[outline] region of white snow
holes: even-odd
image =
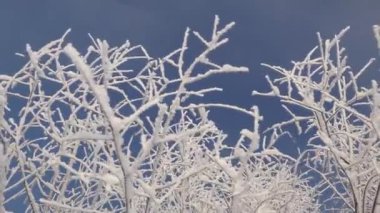
[[[377,46],[380,50],[380,26],[378,25],[374,25],[373,27],[373,31],[376,39],[377,41]]]
[[[119,184],[120,182],[119,178],[115,175],[111,173],[105,173],[104,175],[103,173],[102,180],[104,181],[108,184],[112,186],[115,185]]]

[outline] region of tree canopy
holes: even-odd
[[[27,212],[213,212],[255,212],[259,213],[278,212],[375,212],[380,209],[379,186],[380,99],[379,86],[374,79],[369,87],[360,86],[358,80],[375,60],[371,59],[359,71],[352,70],[340,41],[349,28],[343,30],[331,39],[324,39],[318,34],[319,44],[301,61],[293,61],[293,67],[287,68],[265,64],[274,74],[266,76],[270,91],[253,91],[252,94],[280,100],[289,118],[266,129],[260,129],[260,122],[264,119],[256,105],[248,109],[229,104],[209,102],[201,97],[223,90],[217,87],[199,87],[199,82],[212,76],[230,73],[243,74],[249,71],[247,67],[215,62],[211,54],[229,41],[226,35],[235,24],[222,25],[216,15],[210,38],[186,28],[181,46],[166,56],[153,58],[143,46],[127,41],[119,46],[112,47],[105,41],[91,37],[92,43],[84,54],[65,40],[68,30],[60,39],[50,42],[37,51],[27,44],[25,57],[30,61],[13,76],[0,75],[0,213],[7,211],[10,203],[23,200]],[[240,137],[232,144],[226,141],[227,135],[207,115],[215,108],[222,108],[227,112],[234,111],[252,119],[252,125],[241,130]],[[302,135],[307,140],[299,142],[296,156],[285,154],[275,143],[285,135],[295,137]],[[203,45],[203,50],[197,55],[189,54],[192,48],[192,41]],[[375,37],[380,42],[380,28],[374,26]]]

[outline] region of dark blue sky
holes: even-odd
[[[132,1],[124,0],[0,0],[0,72],[11,74],[17,71],[25,63],[25,59],[15,56],[15,52],[25,52],[25,44],[29,42],[34,50],[46,43],[61,36],[69,28],[73,28],[68,40],[83,49],[91,43],[86,33],[108,40],[112,45],[118,45],[128,39],[135,43],[143,44],[153,56],[163,56],[179,46],[186,26],[206,34],[210,33],[214,15],[218,14],[223,22],[236,21],[237,25],[229,35],[230,43],[219,50],[214,59],[221,62],[247,66],[251,69],[251,74],[214,77],[204,83],[218,85],[226,89],[223,93],[209,97],[209,101],[217,101],[239,105],[247,108],[254,104],[259,105],[267,124],[282,117],[279,113],[279,103],[267,98],[253,98],[249,95],[253,89],[266,89],[264,78],[267,70],[259,66],[262,62],[289,67],[290,61],[300,59],[317,44],[316,32],[319,31],[326,38],[332,36],[348,25],[352,27],[343,42],[348,49],[350,64],[357,69],[371,57],[379,57],[372,31],[372,25],[380,23],[380,0],[209,0],[136,0]],[[214,112],[213,116],[221,127],[236,135],[240,128],[250,127],[249,119],[237,113],[228,113],[224,110]],[[367,75],[363,82],[368,84],[368,79],[373,78],[379,79],[378,62]]]

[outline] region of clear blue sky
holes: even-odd
[[[214,77],[203,83],[222,86],[226,92],[209,97],[209,101],[217,101],[234,104],[248,108],[254,104],[259,105],[265,117],[265,125],[282,118],[279,103],[268,98],[253,98],[249,95],[253,89],[267,89],[264,79],[267,70],[259,66],[262,62],[289,67],[290,61],[300,59],[317,44],[316,32],[319,31],[325,37],[330,37],[350,24],[351,29],[344,42],[348,50],[351,65],[357,69],[371,57],[378,57],[375,41],[372,34],[372,25],[380,23],[380,0],[232,0],[126,0],[0,0],[0,72],[11,74],[17,71],[25,63],[25,59],[15,56],[15,52],[25,52],[25,44],[29,42],[34,50],[48,42],[61,36],[69,28],[73,28],[68,40],[83,49],[91,43],[86,33],[108,40],[112,45],[118,45],[128,39],[135,43],[143,44],[153,56],[161,56],[180,46],[183,33],[187,26],[206,34],[210,32],[214,15],[218,14],[223,22],[236,21],[237,25],[229,35],[231,41],[214,56],[216,60],[249,67],[251,70],[250,74]],[[220,127],[236,136],[239,129],[250,127],[250,121],[239,113],[228,113],[224,110],[211,114]],[[367,75],[367,83],[370,78],[379,78],[378,62]]]

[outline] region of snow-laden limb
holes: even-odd
[[[293,175],[290,168],[295,162],[270,150],[263,154],[254,154],[260,144],[259,127],[260,116],[256,107],[249,110],[221,103],[193,103],[193,97],[202,97],[211,92],[219,92],[220,88],[208,87],[190,91],[190,85],[216,74],[247,72],[248,68],[226,64],[217,64],[212,61],[210,54],[229,41],[224,35],[233,27],[234,23],[221,26],[216,16],[211,38],[207,39],[197,32],[186,30],[181,47],[164,57],[155,59],[140,45],[132,45],[129,41],[117,47],[111,47],[107,42],[92,38],[93,43],[83,55],[71,44],[65,44],[63,37],[37,50],[28,45],[26,51],[30,61],[12,77],[0,76],[1,84],[0,96],[1,134],[7,146],[7,161],[0,160],[1,173],[0,184],[1,195],[6,194],[4,201],[0,199],[0,204],[7,204],[19,198],[26,199],[27,211],[40,212],[215,212],[251,212],[251,208],[262,208],[272,204],[274,209],[289,209],[293,212],[304,212],[300,209],[317,210],[312,200],[314,193],[299,177]],[[228,147],[225,143],[226,136],[208,117],[208,112],[213,106],[244,113],[254,120],[253,129],[244,129],[236,147]],[[197,57],[189,58],[186,53],[191,47],[188,38],[194,34],[205,47]],[[299,206],[289,202],[290,196],[299,197]],[[6,111],[6,105],[11,106],[12,111]]]
[[[7,181],[6,177],[8,164],[7,159],[7,142],[5,137],[1,137],[0,140],[0,213],[5,213],[5,205],[4,207],[5,201],[4,192],[6,187]],[[7,104],[6,96],[6,92],[2,85],[0,85],[0,126],[3,127],[5,122],[4,121],[4,116],[5,108]]]
[[[380,48],[380,26],[378,25],[374,25],[373,28],[374,35],[377,42],[377,46],[379,50]]]
[[[307,180],[293,173],[298,161],[290,156],[280,152],[274,145],[277,137],[261,138],[259,125],[263,118],[256,107],[247,110],[233,105],[194,101],[194,97],[201,98],[212,92],[221,92],[221,88],[209,87],[190,90],[192,84],[216,74],[248,72],[246,67],[214,63],[210,54],[229,41],[224,35],[233,27],[234,22],[221,27],[220,20],[216,16],[211,38],[207,39],[197,32],[186,29],[181,47],[161,58],[152,58],[142,45],[133,45],[128,41],[120,46],[112,47],[106,42],[91,37],[93,43],[83,54],[71,44],[66,44],[63,37],[37,50],[27,44],[26,53],[30,60],[21,70],[11,77],[0,75],[0,118],[1,152],[6,148],[6,157],[0,155],[0,194],[6,196],[0,202],[0,209],[17,199],[24,199],[30,212],[187,212],[223,212],[227,213],[262,212],[318,212],[319,202],[314,200],[318,192],[307,184]],[[232,110],[253,119],[253,126],[240,130],[241,136],[233,146],[227,144],[226,136],[208,117],[209,110],[216,107]],[[192,58],[188,55],[190,36],[195,36],[204,47],[200,54]],[[262,145],[265,140],[270,146]]]
[[[6,175],[7,173],[6,169],[8,162],[7,164],[6,157],[6,148],[4,143],[2,142],[0,142],[0,213],[5,213],[5,209],[4,202],[5,200],[4,193],[6,186]]]
[[[289,132],[289,126],[294,125],[297,129],[297,135],[307,133],[311,136],[307,142],[308,149],[301,153],[297,163],[298,171],[314,179],[313,183],[322,194],[324,212],[334,212],[337,208],[341,211],[374,212],[377,196],[376,192],[369,193],[370,190],[379,192],[379,182],[370,180],[377,180],[379,175],[377,168],[379,164],[378,155],[380,151],[379,140],[379,90],[377,83],[373,81],[372,86],[368,88],[359,86],[358,80],[373,62],[373,58],[358,71],[353,70],[347,64],[347,58],[344,53],[345,49],[341,47],[340,40],[349,28],[346,28],[332,39],[323,40],[319,35],[319,45],[315,48],[301,61],[293,63],[293,67],[290,69],[264,64],[276,73],[278,77],[272,79],[267,75],[267,80],[271,90],[267,92],[260,92],[254,91],[253,95],[271,96],[279,98],[283,104],[284,109],[289,113],[291,119],[274,125],[266,131],[278,137]],[[375,37],[379,37],[378,27],[374,27]]]

